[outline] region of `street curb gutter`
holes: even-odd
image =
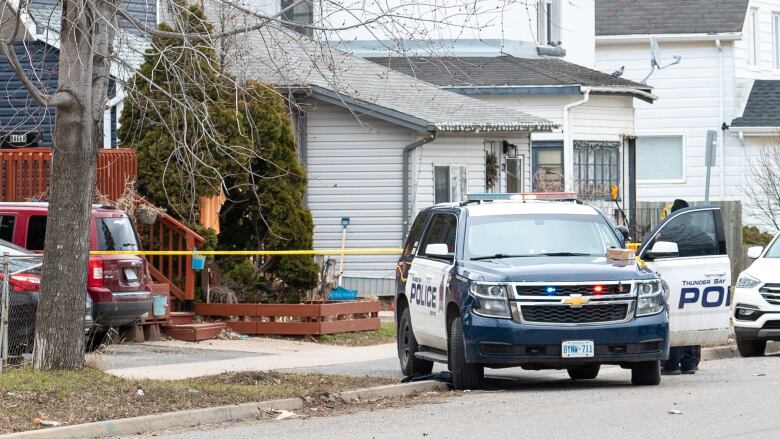
[[[740,357],[736,345],[725,345],[723,346],[719,346],[702,349],[702,354],[701,361],[709,361]],[[765,355],[768,355],[780,353],[780,343],[775,343],[769,342],[766,347]]]
[[[288,398],[278,400],[222,406],[149,415],[68,426],[0,435],[1,439],[80,439],[149,433],[166,429],[191,427],[203,424],[219,423],[256,417],[258,412],[272,410],[294,410],[301,409],[305,403],[302,398]],[[421,381],[410,383],[389,385],[349,391],[333,394],[334,397],[349,401],[375,398],[404,396],[429,391],[445,391],[450,389],[446,383],[434,381]]]

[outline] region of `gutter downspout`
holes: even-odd
[[[409,186],[410,180],[409,176],[410,164],[410,153],[417,148],[426,144],[432,142],[437,138],[437,131],[433,131],[421,139],[413,142],[405,146],[403,150],[402,164],[402,234],[401,241],[403,246],[409,229],[409,214],[410,210],[409,201],[410,188]]]
[[[723,71],[724,62],[723,61],[723,47],[720,39],[716,39],[716,46],[718,50],[718,72],[719,94],[719,120],[721,124],[725,124],[725,108],[724,104],[725,90],[724,91],[725,81]],[[722,201],[725,196],[725,184],[726,174],[725,160],[726,156],[725,151],[725,140],[726,130],[721,127],[721,135],[719,140],[720,170],[720,196]]]
[[[564,192],[574,192],[574,184],[573,180],[574,168],[573,158],[574,160],[573,143],[570,122],[570,110],[575,107],[582,105],[588,102],[590,96],[591,88],[587,87],[582,89],[583,97],[581,100],[568,104],[563,109],[563,119],[564,139],[563,152],[564,156],[563,160],[564,174]]]

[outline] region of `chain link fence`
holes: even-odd
[[[36,312],[39,299],[40,280],[42,261],[42,255],[21,253],[15,254],[3,253],[0,263],[1,288],[0,301],[0,372],[10,366],[22,364],[31,358],[34,341]]]

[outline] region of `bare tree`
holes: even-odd
[[[769,227],[780,231],[780,139],[776,139],[765,145],[759,145],[755,154],[747,158],[747,172],[749,184],[740,189],[745,197],[746,210],[751,216],[760,221],[762,226]]]
[[[239,59],[242,36],[270,29],[288,35],[282,39],[268,39],[267,44],[297,44],[301,50],[320,47],[310,58],[323,70],[334,70],[327,60],[330,43],[352,29],[364,28],[384,39],[431,39],[439,37],[456,38],[458,30],[479,28],[487,23],[475,19],[483,13],[496,17],[500,9],[484,11],[477,0],[431,0],[414,5],[401,1],[321,0],[302,0],[283,2],[283,9],[270,13],[245,0],[204,0],[200,2],[211,18],[220,17],[218,26],[194,34],[179,20],[180,14],[164,14],[169,27],[162,30],[148,24],[123,7],[121,0],[61,0],[49,23],[38,23],[52,28],[59,51],[59,72],[57,89],[51,90],[23,67],[12,47],[14,41],[24,37],[27,0],[0,0],[0,48],[29,94],[41,107],[56,109],[53,142],[52,175],[40,303],[38,307],[33,365],[39,369],[77,369],[84,365],[83,314],[89,239],[90,204],[95,182],[97,152],[102,142],[103,120],[110,77],[121,87],[134,86],[128,80],[136,67],[129,58],[139,57],[147,50],[160,50],[150,42],[151,37],[174,39],[196,56],[203,51],[202,41],[218,49],[218,58],[228,64]],[[226,155],[234,157],[240,168],[253,154],[222,138],[211,125],[208,102],[193,100],[185,94],[167,96],[171,102],[186,109],[197,123],[183,127],[172,123],[166,128],[177,134],[185,130],[197,135],[173,135],[179,142],[168,166],[181,166],[191,171],[192,179],[204,179],[217,187],[224,184],[226,176],[208,169],[207,155]],[[311,22],[295,22],[290,17],[290,11],[303,5],[313,8]],[[173,72],[183,87],[204,87],[182,72]],[[246,77],[224,75],[231,87],[240,90]],[[163,10],[180,10],[186,8],[184,0],[165,3]],[[221,70],[220,66],[205,55],[199,68]],[[282,28],[295,28],[311,37],[292,38]],[[151,89],[158,89],[154,77],[145,77],[140,83]],[[277,66],[282,75],[288,68],[280,58]],[[244,110],[237,106],[234,113],[238,119]],[[232,71],[240,70],[242,63],[236,61]],[[244,167],[240,172],[253,173],[252,169]],[[157,110],[151,106],[147,111],[152,114]],[[448,35],[438,33],[446,27]]]

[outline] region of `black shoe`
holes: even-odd
[[[696,373],[696,369],[691,369],[689,370],[682,370],[680,373],[682,374],[691,375]]]
[[[661,373],[663,375],[679,375],[682,373],[681,370],[677,369],[678,370],[663,370],[662,368]]]

